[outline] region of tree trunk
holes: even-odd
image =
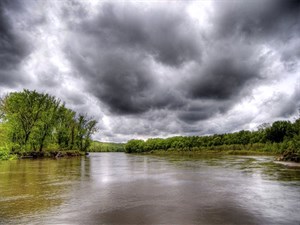
[[[71,139],[70,148],[72,151],[74,144],[74,140],[75,128],[76,127],[72,126],[71,133]]]
[[[40,145],[39,152],[42,152],[44,144],[45,139],[47,134],[46,130],[41,140]]]

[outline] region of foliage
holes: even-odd
[[[8,131],[7,130],[7,126],[3,126],[5,125],[0,123],[0,160],[7,159],[11,158],[10,157],[10,152],[8,144],[9,143],[8,140],[7,135]]]
[[[272,126],[266,129],[266,139],[272,142],[276,142],[278,143],[283,142],[284,139],[288,139],[292,138],[295,133],[293,129],[293,127],[290,121],[277,121],[273,123]]]
[[[217,134],[209,136],[196,136],[184,137],[182,136],[172,137],[165,139],[157,138],[153,139],[149,139],[145,141],[141,140],[131,140],[126,143],[125,150],[128,153],[134,153],[147,152],[155,150],[166,150],[199,151],[210,150],[227,151],[231,150],[238,151],[254,151],[280,154],[293,155],[294,158],[300,156],[300,118],[293,123],[289,121],[277,121],[272,124],[262,124],[257,131],[241,131],[233,133]]]
[[[77,133],[76,138],[75,136],[76,141],[75,142],[79,148],[81,150],[86,152],[89,147],[90,147],[91,141],[91,136],[96,130],[96,123],[98,123],[94,120],[89,119],[85,116],[80,114],[78,118]]]
[[[135,153],[144,152],[146,148],[145,147],[145,142],[142,140],[130,140],[130,142],[129,140],[125,146],[125,149],[127,153]],[[151,140],[150,138],[149,140]]]
[[[123,152],[125,151],[124,144],[122,143],[115,143],[105,142],[93,141],[89,149],[90,152]]]
[[[48,94],[43,93],[39,93],[35,91],[24,90],[21,92],[14,92],[7,95],[0,100],[0,110],[2,131],[1,135],[5,137],[5,143],[9,148],[9,153],[15,153],[21,155],[31,153],[35,155],[44,155],[47,148],[57,148],[60,150],[74,150],[87,151],[91,142],[91,136],[96,130],[96,121],[86,115],[77,114],[73,111],[65,107],[60,100]],[[0,143],[0,146],[4,146],[4,143]]]

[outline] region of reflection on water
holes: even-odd
[[[190,155],[167,157],[143,156],[129,155],[122,153],[94,153],[88,157],[53,160],[48,159],[40,160],[0,161],[0,224],[7,224],[300,224],[300,168],[288,168],[282,165],[274,164],[272,157],[228,156],[199,156]]]

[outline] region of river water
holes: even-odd
[[[300,224],[300,168],[289,168],[272,162],[273,157],[251,156],[182,156],[166,157],[130,155],[123,153],[93,153],[89,157],[52,159],[4,161],[0,162],[0,224],[109,224],[226,224]]]

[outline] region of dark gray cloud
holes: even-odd
[[[127,114],[144,112],[146,110],[150,95],[149,91],[154,88],[155,82],[151,74],[151,71],[148,71],[141,61],[137,65],[136,63],[138,59],[130,59],[130,56],[126,57],[119,57],[119,55],[113,55],[109,57],[107,56],[101,63],[102,70],[100,76],[95,76],[91,81],[96,83],[92,90],[101,100],[111,107],[113,112]]]
[[[216,39],[215,43],[210,44],[209,48],[206,49],[206,53],[201,63],[194,64],[186,73],[186,77],[183,81],[179,83],[178,87],[189,101],[192,102],[192,107],[185,107],[183,112],[179,113],[179,118],[188,123],[193,123],[199,121],[207,120],[214,117],[218,114],[225,114],[235,105],[239,103],[241,99],[250,95],[253,89],[257,84],[267,81],[267,77],[263,74],[262,70],[265,66],[265,56],[260,54],[260,50],[255,46],[251,46],[245,45],[241,40],[236,40],[234,48],[232,45],[232,40],[226,38],[222,39]]]
[[[297,70],[297,62],[300,57],[299,47],[300,43],[299,34],[300,36],[300,2],[297,0],[288,0],[284,1],[278,0],[256,0],[252,1],[223,1],[225,2],[214,1],[216,12],[214,15],[212,20],[214,24],[213,37],[216,40],[228,40],[234,44],[237,42],[242,41],[244,45],[246,45],[254,47],[260,45],[260,48],[265,47],[269,47],[278,53],[287,71],[293,71]]]
[[[199,109],[201,110],[194,110],[196,111],[191,110],[187,111],[184,111],[178,115],[179,119],[186,122],[187,123],[194,123],[200,120],[204,120],[209,118],[210,116],[211,118],[211,109],[203,108]]]
[[[281,94],[275,95],[273,101],[269,101],[267,105],[271,110],[273,115],[277,117],[285,118],[290,117],[294,115],[297,115],[297,113],[300,109],[300,83],[297,83],[295,87],[293,92],[291,95]]]
[[[192,98],[224,100],[227,100],[237,96],[250,81],[260,78],[259,67],[253,65],[249,58],[246,62],[242,59],[236,59],[231,56],[227,56],[218,59],[218,56],[211,61],[204,65],[199,68],[199,73],[195,72],[195,76],[189,81],[188,92]]]
[[[88,17],[84,14],[82,21],[78,23],[69,22],[73,40],[66,47],[69,58],[80,74],[84,74],[88,91],[109,107],[111,113],[121,115],[137,115],[158,110],[167,110],[185,123],[191,124],[207,120],[219,114],[225,114],[244,98],[252,94],[253,88],[262,83],[268,82],[269,75],[265,73],[268,69],[267,60],[268,55],[263,55],[261,46],[281,42],[286,38],[286,31],[290,29],[297,33],[297,4],[291,1],[283,4],[279,1],[255,1],[251,3],[234,2],[215,2],[216,14],[212,16],[213,29],[209,31],[204,31],[198,28],[186,11],[176,7],[165,9],[163,4],[155,4],[145,7],[138,6],[133,4],[105,3],[101,5],[95,17]],[[289,64],[294,54],[293,48],[277,48],[279,54],[286,52],[281,57],[288,67],[297,66]],[[164,75],[167,69],[172,67],[173,77]],[[286,28],[287,23],[291,28]],[[164,70],[160,71],[162,66]]]
[[[182,121],[186,123],[191,124],[195,123],[199,121],[203,121],[208,119],[219,113],[223,113],[229,109],[232,105],[232,101],[231,103],[230,100],[226,101],[222,100],[211,100],[208,99],[204,100],[188,100],[191,102],[185,106],[182,110],[178,112],[178,118]]]
[[[190,74],[185,85],[180,84],[189,98],[205,101],[206,100],[211,100],[212,104],[199,107],[195,110],[187,108],[182,112],[178,114],[180,119],[188,123],[194,123],[197,121],[206,120],[213,117],[219,113],[224,114],[245,97],[251,95],[253,89],[261,83],[270,82],[268,66],[265,62],[265,56],[261,56],[260,51],[263,45],[268,46],[278,44],[276,49],[279,53],[286,69],[290,71],[297,70],[297,59],[299,55],[299,51],[297,47],[300,43],[297,35],[300,34],[300,6],[299,1],[267,1],[256,1],[246,2],[242,1],[220,2],[215,2],[215,8],[217,12],[213,17],[214,28],[210,34],[206,35],[212,39],[208,42],[209,46],[206,50],[207,54],[203,58],[203,62],[193,69]],[[280,109],[276,115],[278,117],[287,117],[292,115],[295,111],[295,97],[288,99],[282,99],[281,106],[285,106]],[[285,43],[284,47],[280,48],[278,43]]]
[[[99,15],[94,20],[84,22],[81,26],[81,31],[90,34],[97,36],[99,41],[108,48],[120,48],[132,51],[137,51],[142,52],[147,55],[150,55],[160,62],[172,66],[178,66],[187,61],[197,59],[201,56],[199,43],[196,38],[197,34],[194,29],[185,11],[181,11],[177,8],[171,8],[167,9],[158,6],[147,8],[138,7],[129,3],[125,5],[109,3],[105,3],[101,8]]]
[[[195,36],[191,35],[195,33],[192,29],[190,22],[185,15],[176,10],[163,10],[159,7],[143,11],[135,6],[122,7],[119,5],[110,3],[102,6],[98,16],[91,20],[87,20],[76,26],[76,29],[72,25],[72,29],[76,30],[77,38],[78,48],[74,48],[74,45],[68,45],[66,48],[69,53],[69,57],[80,73],[85,75],[89,91],[109,106],[112,112],[118,114],[135,114],[158,108],[177,108],[184,104],[181,97],[176,94],[176,91],[165,86],[161,87],[158,81],[157,73],[153,67],[154,62],[160,64],[173,67],[180,66],[186,62],[192,60],[200,60],[200,54],[199,45]],[[87,43],[93,47],[85,47]]]
[[[78,55],[72,54],[73,62],[77,62],[76,65],[80,72],[86,74],[85,78],[88,91],[99,99],[108,106],[111,112],[115,114],[136,114],[145,112],[154,108],[176,108],[183,104],[181,97],[177,97],[175,93],[171,90],[162,90],[157,81],[154,72],[145,59],[138,54],[117,51],[115,52],[104,52],[102,56],[91,62],[91,64],[84,62]]]
[[[268,37],[273,39],[275,34],[277,38],[288,40],[292,35],[291,31],[295,31],[299,32],[300,27],[299,23],[300,15],[300,3],[296,0],[288,0],[284,1],[278,0],[256,0],[252,1],[231,1],[221,2],[217,1],[215,2],[217,10],[218,10],[215,16],[216,20],[216,30],[220,36],[230,37],[235,36],[241,36],[247,38],[252,38],[256,39]]]
[[[279,119],[292,118],[299,106],[299,90],[294,91],[294,81],[299,77],[300,65],[300,3],[294,0],[214,1],[164,1],[155,2],[85,1],[78,0],[62,1],[11,1],[5,0],[0,2],[0,87],[9,90],[20,90],[24,87],[54,94],[72,108],[81,112],[87,111],[99,119],[102,135],[108,140],[125,140],[137,137],[148,137],[178,135],[191,135],[227,132],[250,128],[262,123]]]
[[[24,58],[29,53],[29,49],[27,44],[22,37],[18,35],[15,27],[11,20],[10,14],[12,10],[19,10],[19,4],[15,1],[1,1],[0,4],[0,66],[1,64],[0,71],[0,86],[14,86],[20,82],[25,82],[25,80],[21,73],[18,71],[18,67],[21,62]]]

